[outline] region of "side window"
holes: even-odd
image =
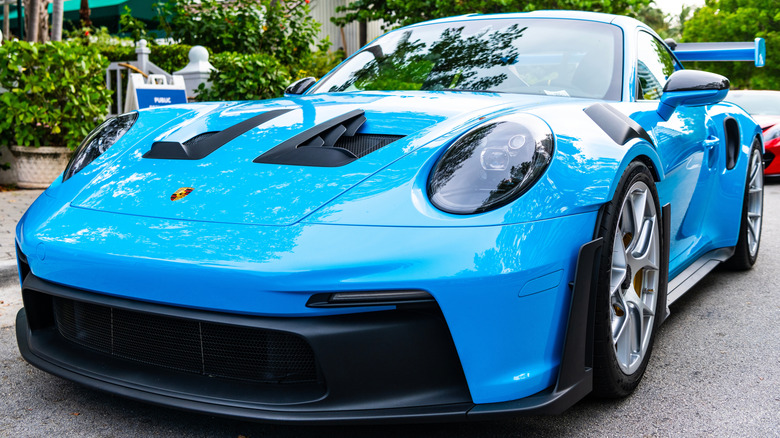
[[[652,100],[659,99],[663,92],[663,88],[667,79],[675,70],[675,63],[674,59],[663,44],[647,32],[640,31],[638,36],[637,95],[637,99],[641,99]]]

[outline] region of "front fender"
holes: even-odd
[[[527,112],[539,117],[549,125],[555,137],[555,150],[551,164],[539,180],[523,196],[503,207],[483,213],[470,215],[456,215],[443,212],[435,208],[427,197],[426,185],[430,174],[438,158],[457,137],[450,136],[448,142],[419,148],[354,187],[308,217],[302,222],[353,225],[408,226],[426,226],[430,227],[507,225],[537,221],[596,211],[601,205],[612,198],[617,181],[625,168],[632,160],[644,157],[655,168],[662,169],[660,159],[653,146],[645,140],[633,139],[625,145],[616,144],[583,110],[593,101],[576,101],[571,103],[542,106]],[[664,177],[658,172],[656,179]]]

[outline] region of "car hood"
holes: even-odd
[[[455,136],[494,114],[542,105],[554,98],[543,96],[502,95],[485,93],[387,93],[316,95],[257,102],[200,104],[155,110],[142,110],[136,125],[157,127],[142,135],[135,125],[114,147],[127,149],[86,184],[71,203],[73,207],[117,213],[174,219],[264,225],[285,225],[297,222],[410,152],[421,147],[443,147]],[[254,162],[259,156],[332,120],[358,111],[362,111],[366,121],[358,128],[357,134],[394,136],[391,143],[346,165],[331,167]],[[198,159],[147,158],[154,142],[186,142],[203,133],[224,131],[252,117],[279,109],[290,110],[236,137],[206,156]],[[185,197],[173,196],[188,193]]]

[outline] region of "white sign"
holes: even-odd
[[[168,105],[187,103],[186,89],[183,77],[176,75],[172,76],[172,82],[167,81],[165,76],[152,74],[146,79],[140,74],[131,72],[127,87],[127,98],[125,104],[124,112],[128,112],[139,109],[150,108]]]

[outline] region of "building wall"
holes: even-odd
[[[330,21],[330,16],[336,16],[335,10],[337,6],[344,6],[349,3],[349,0],[311,0],[310,5],[312,18],[321,23],[320,36],[320,40],[328,36],[332,44],[331,49],[336,50],[342,48],[349,56],[360,48],[359,33],[359,24],[354,22],[349,24],[344,27],[342,36],[341,29]],[[382,21],[373,21],[368,23],[367,28],[367,42],[371,41],[384,33],[382,29]]]

